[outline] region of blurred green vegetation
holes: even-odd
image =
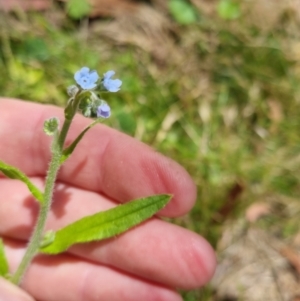
[[[236,2],[222,0],[214,13],[209,14],[200,8],[187,8],[187,20],[181,21],[178,11],[184,1],[171,1],[170,21],[174,29],[170,34],[176,56],[167,56],[162,59],[139,46],[128,43],[116,43],[113,37],[103,36],[93,29],[99,24],[104,27],[112,19],[84,19],[79,22],[73,21],[63,14],[60,7],[53,8],[50,12],[2,14],[0,18],[1,22],[0,55],[0,95],[25,99],[63,106],[67,100],[66,87],[73,83],[73,73],[84,65],[102,72],[113,69],[123,81],[122,91],[107,98],[113,110],[112,118],[107,123],[149,144],[180,163],[190,172],[198,187],[198,201],[192,213],[174,221],[207,237],[215,247],[219,236],[222,223],[230,217],[236,216],[252,202],[284,196],[298,200],[300,192],[300,143],[299,135],[300,121],[298,117],[300,98],[300,20],[294,11],[288,8],[278,12],[278,18],[268,27],[268,19],[258,22],[246,5],[236,6]],[[185,293],[185,301],[210,300],[211,294],[209,287],[202,290]],[[289,223],[288,228],[281,231],[283,236],[296,226]]]

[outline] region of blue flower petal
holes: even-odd
[[[74,78],[77,83],[82,89],[87,90],[95,88],[97,85],[96,81],[97,82],[99,78],[99,76],[95,70],[89,71],[91,70],[87,67],[84,67],[75,73]]]
[[[115,72],[111,70],[107,72],[104,75],[103,81],[103,85],[106,90],[110,92],[115,92],[119,91],[122,84],[122,81],[118,79],[111,79],[111,78],[115,73]]]
[[[110,117],[111,113],[111,110],[108,104],[106,103],[102,103],[97,109],[97,117],[101,117],[106,118]]]
[[[76,81],[76,82],[80,80],[82,77],[83,76],[87,74],[88,74],[89,70],[89,68],[88,67],[84,67],[75,73],[74,78]]]
[[[110,79],[115,73],[115,71],[111,70],[109,71],[107,71],[104,75],[104,79]]]

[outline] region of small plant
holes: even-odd
[[[184,0],[169,0],[168,3],[169,12],[175,20],[177,22],[182,25],[186,25],[195,23],[197,20],[197,13],[194,7],[188,2]]]
[[[171,197],[170,195],[156,195],[132,201],[109,210],[85,217],[57,231],[49,231],[45,233],[45,224],[52,204],[54,187],[58,172],[63,163],[68,159],[88,130],[111,115],[111,108],[102,97],[103,92],[116,92],[120,90],[123,81],[113,78],[115,71],[107,71],[101,79],[96,70],[91,70],[85,66],[75,73],[74,77],[76,84],[69,87],[67,91],[70,98],[63,113],[65,118],[62,127],[56,117],[50,118],[44,122],[44,130],[45,134],[53,137],[51,148],[51,159],[45,182],[45,188],[43,192],[35,186],[25,174],[17,168],[0,161],[0,171],[9,178],[17,179],[25,183],[40,207],[38,217],[25,254],[19,266],[14,274],[9,275],[7,262],[2,241],[0,241],[0,275],[19,286],[33,258],[39,253],[50,254],[58,254],[65,251],[74,244],[101,240],[120,234],[154,215],[168,203]],[[84,129],[70,145],[66,146],[65,141],[74,116],[79,111],[87,117],[96,119]]]
[[[88,1],[86,0],[68,0],[66,4],[66,9],[68,16],[76,20],[80,20],[81,18],[85,17],[90,13],[91,9],[91,7]]]
[[[217,8],[219,16],[224,19],[227,20],[232,20],[236,19],[240,17],[241,13],[240,3],[238,1],[232,0],[220,0],[218,4],[218,8]]]

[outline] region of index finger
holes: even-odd
[[[155,151],[149,147],[127,135],[101,124],[96,126],[88,132],[73,153],[60,170],[58,178],[62,181],[89,190],[100,192],[119,202],[126,202],[133,199],[154,194],[167,193],[173,194],[173,200],[159,213],[166,216],[176,216],[184,214],[191,209],[195,201],[196,195],[196,187],[188,174],[180,165]],[[38,104],[10,99],[0,99],[0,159],[19,168],[29,176],[44,176],[50,160],[50,147],[51,139],[43,133],[43,124],[46,119],[57,116],[63,123],[63,110],[54,106]],[[66,141],[66,145],[71,143],[83,129],[92,121],[79,115],[74,118]]]

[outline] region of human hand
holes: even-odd
[[[215,268],[215,258],[213,250],[205,240],[193,232],[168,223],[157,218],[153,218],[115,238],[99,242],[73,246],[64,254],[53,256],[39,255],[31,265],[22,284],[22,288],[35,298],[42,301],[112,300],[133,301],[164,300],[173,301],[182,300],[175,288],[190,289],[200,287],[209,281]],[[60,170],[53,206],[47,224],[47,228],[56,230],[84,216],[113,207],[116,203],[128,201],[140,197],[161,193],[170,193],[175,196],[172,200],[158,215],[173,217],[187,213],[194,204],[196,196],[196,188],[186,171],[176,163],[152,150],[147,146],[115,130],[103,125],[98,125],[85,136],[69,159]],[[3,98],[0,102],[0,156],[1,160],[18,167],[29,176],[36,185],[42,187],[45,174],[50,157],[49,146],[51,139],[43,133],[43,123],[45,119],[55,116],[63,117],[63,111],[59,108]],[[23,254],[37,214],[38,206],[22,182],[0,177],[0,233],[5,239],[6,249],[12,271],[16,268]],[[89,122],[83,116],[76,116],[69,133],[67,141],[72,141],[76,136]]]

